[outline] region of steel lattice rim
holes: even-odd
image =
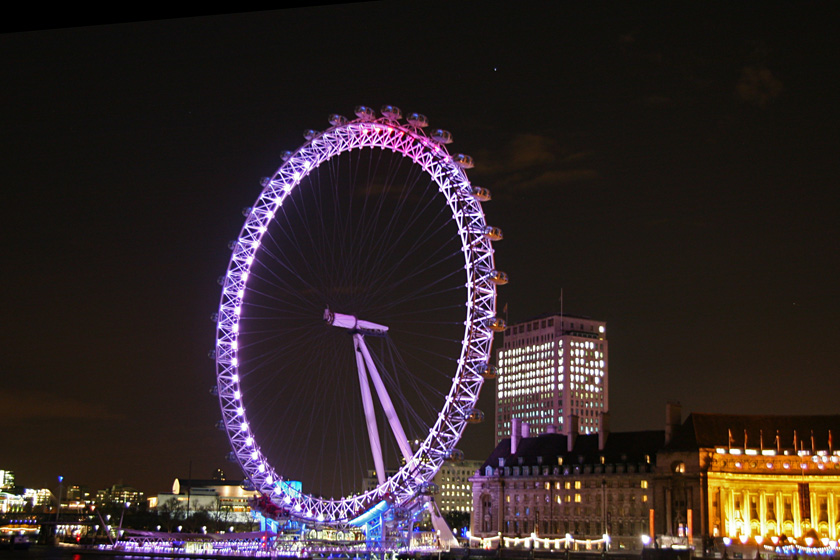
[[[414,497],[423,483],[431,481],[460,438],[479,395],[489,361],[493,335],[491,324],[495,319],[496,284],[490,279],[494,269],[493,251],[483,211],[463,168],[441,143],[425,134],[423,129],[386,118],[360,119],[340,123],[314,135],[286,160],[271,177],[263,182],[263,189],[250,211],[235,243],[223,283],[217,321],[217,336],[215,352],[217,387],[223,423],[236,459],[255,489],[295,517],[326,522],[348,521],[384,499],[400,505]],[[465,263],[467,296],[463,341],[455,375],[444,403],[431,430],[412,457],[396,474],[370,492],[337,499],[325,499],[292,490],[266,460],[249,426],[240,386],[238,353],[239,319],[250,269],[266,229],[285,199],[309,173],[331,158],[345,152],[364,148],[389,150],[409,158],[431,176],[444,196],[458,230]]]

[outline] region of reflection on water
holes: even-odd
[[[112,555],[107,555],[100,552],[79,552],[79,550],[62,547],[56,547],[33,545],[27,550],[3,551],[0,559],[5,560],[91,560],[95,559],[102,560],[137,560],[144,557],[136,556]]]

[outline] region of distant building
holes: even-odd
[[[464,460],[460,461],[445,461],[433,479],[438,491],[434,497],[440,511],[444,515],[450,512],[472,513],[472,493],[469,478],[484,461],[478,460]],[[374,470],[368,470],[367,475],[363,480],[363,491],[374,490],[378,485],[378,479]],[[397,470],[386,470],[385,477],[389,478],[397,474]]]
[[[362,492],[372,491],[378,487],[379,483],[378,477],[374,469],[368,469],[367,474],[362,481]],[[387,479],[396,475],[399,469],[389,469],[385,471],[385,478]]]
[[[97,491],[95,499],[96,504],[100,506],[118,504],[125,506],[126,504],[135,506],[145,501],[145,493],[129,486],[118,484],[105,489]]]
[[[253,490],[247,490],[243,487],[244,481],[240,480],[224,480],[222,476],[216,476],[212,479],[198,479],[176,478],[173,483],[172,492],[168,493],[159,493],[155,499],[150,501],[150,505],[160,511],[166,510],[177,517],[185,517],[199,511],[206,511],[211,517],[228,522],[246,522],[250,520],[250,510],[249,501],[260,494]]]
[[[471,524],[471,535],[478,537],[528,537],[533,534],[541,538],[562,539],[568,534],[579,540],[599,540],[606,533],[610,534],[612,548],[639,550],[642,546],[641,535],[649,531],[650,510],[653,504],[653,488],[656,453],[664,443],[664,431],[649,431],[579,435],[573,428],[570,435],[551,433],[531,437],[519,432],[500,442],[478,471],[471,478],[474,511]]]
[[[601,428],[602,414],[608,412],[608,347],[605,322],[583,317],[555,314],[548,314],[506,327],[501,348],[497,350],[496,361],[498,371],[495,438],[497,444],[510,433],[512,420],[517,417],[529,425],[534,435],[555,431],[562,433],[569,433],[569,416],[576,415],[579,419],[577,430],[582,434],[597,433]]]
[[[66,495],[66,499],[69,501],[80,502],[82,503],[91,501],[92,495],[89,487],[81,485],[72,485],[67,488]]]
[[[451,512],[458,512],[471,514],[473,509],[472,489],[469,479],[484,462],[479,460],[465,460],[457,462],[445,462],[435,476],[434,483],[438,486],[439,492],[435,496],[435,500],[439,508],[444,515]]]
[[[0,470],[0,490],[9,490],[14,489],[15,485],[15,476],[13,471],[5,470]]]
[[[39,489],[24,488],[21,494],[25,501],[29,503],[35,509],[47,510],[51,509],[56,502],[56,499],[50,490],[45,488]]]
[[[7,492],[0,492],[0,514],[4,514],[24,511],[27,502],[23,496]]]

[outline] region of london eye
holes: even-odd
[[[368,107],[357,107],[352,120],[333,114],[325,131],[305,131],[305,141],[296,151],[284,153],[278,170],[262,180],[262,189],[252,207],[244,209],[245,221],[231,248],[216,319],[216,384],[224,428],[235,459],[252,485],[274,509],[292,517],[324,523],[347,523],[382,503],[401,506],[425,490],[445,461],[459,458],[457,444],[468,424],[483,419],[476,405],[483,380],[494,375],[490,357],[493,334],[505,327],[496,314],[496,287],[508,278],[495,267],[492,243],[502,238],[500,229],[487,225],[481,203],[490,199],[489,190],[471,185],[465,171],[473,165],[472,157],[447,150],[453,136],[445,130],[428,130],[427,117],[414,113],[404,119],[399,108],[386,105],[378,114]]]

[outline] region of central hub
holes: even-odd
[[[324,320],[329,324],[336,327],[347,329],[355,333],[360,333],[365,335],[382,336],[388,331],[389,327],[368,321],[361,320],[352,315],[336,313],[327,308],[324,313]]]

